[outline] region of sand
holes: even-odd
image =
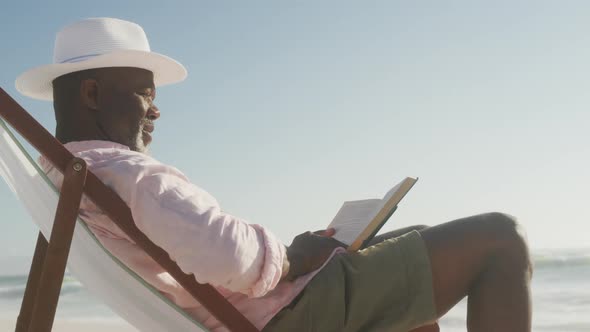
[[[55,332],[78,332],[82,331],[87,332],[137,332],[139,331],[125,322],[113,321],[89,320],[88,321],[82,320],[72,320],[56,319],[54,323],[52,331]],[[0,331],[14,331],[16,318],[12,319],[0,319]]]

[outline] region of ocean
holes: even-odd
[[[560,250],[537,250],[533,254],[535,268],[532,286],[533,302],[533,332],[590,332],[590,249],[562,249]],[[92,295],[72,276],[66,275],[62,288],[57,314],[58,318],[81,321],[118,321],[122,320]],[[0,259],[0,318],[14,318],[18,313],[27,278],[26,273],[30,258],[5,257]],[[448,332],[465,331],[466,302],[462,301],[440,321],[441,331]]]
[[[578,249],[554,250],[538,250],[532,253],[534,265],[533,281],[531,286],[533,306],[533,332],[590,332],[590,249]],[[448,332],[466,331],[465,325],[466,309],[466,301],[462,301],[440,321],[441,331]]]

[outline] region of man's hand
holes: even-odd
[[[335,248],[347,246],[332,238],[335,232],[334,228],[325,230],[313,232],[306,232],[295,237],[291,245],[287,249],[287,261],[284,265],[282,279],[291,281],[302,275],[309,273],[319,268],[326,260]]]

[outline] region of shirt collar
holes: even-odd
[[[117,149],[130,150],[127,146],[117,143],[109,141],[95,140],[89,140],[87,141],[79,141],[66,143],[64,146],[72,153],[76,153],[85,151],[89,150],[107,148]]]
[[[124,150],[131,150],[127,146],[117,143],[109,141],[93,140],[86,141],[79,141],[66,143],[64,146],[73,154],[85,151],[104,148],[108,148]],[[39,164],[45,173],[48,173],[53,166],[42,154],[38,159]]]

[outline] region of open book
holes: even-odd
[[[327,228],[334,228],[336,232],[333,237],[344,244],[348,245],[348,251],[355,251],[364,248],[394,212],[398,204],[417,181],[417,178],[408,177],[388,191],[382,199],[371,199],[352,201],[346,201],[342,206],[330,224]]]

